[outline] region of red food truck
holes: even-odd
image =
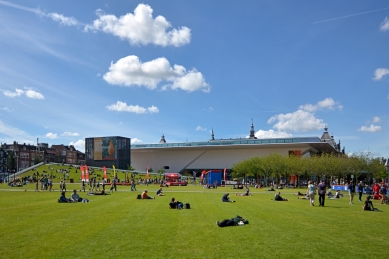
[[[165,181],[167,185],[172,186],[187,186],[187,182],[183,180],[182,179],[180,174],[178,173],[166,173],[164,174],[165,178]]]

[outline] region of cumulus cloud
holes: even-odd
[[[158,113],[159,111],[159,109],[155,106],[154,105],[150,107],[146,108],[142,107],[138,105],[127,105],[126,102],[117,101],[117,102],[118,103],[107,106],[106,107],[107,109],[113,111],[126,112],[130,112],[139,114],[148,113]]]
[[[316,118],[314,114],[310,112],[302,110],[299,110],[292,113],[282,114],[276,115],[271,117],[268,121],[269,124],[274,123],[273,128],[275,128],[279,131],[283,131],[288,132],[292,131],[297,132],[303,132],[315,130],[318,130],[325,127],[325,124],[322,119]]]
[[[275,138],[283,138],[292,137],[292,134],[286,132],[270,130],[266,131],[262,130],[260,130],[255,133],[255,137],[259,138],[257,139]]]
[[[298,108],[309,112],[314,112],[321,109],[329,109],[333,110],[337,108],[337,109],[341,110],[343,107],[343,106],[337,103],[331,98],[327,98],[323,100],[314,105],[310,104],[308,104],[302,105]]]
[[[389,21],[388,17],[385,17],[384,21],[380,24],[380,31],[385,31],[389,30]]]
[[[51,139],[56,139],[58,137],[56,133],[52,133],[50,132],[46,134],[45,137]]]
[[[376,81],[379,81],[380,80],[385,76],[389,74],[389,69],[383,68],[380,68],[376,69],[374,73],[374,77],[372,79]]]
[[[382,131],[381,126],[377,126],[372,124],[371,125],[367,127],[368,126],[363,126],[359,129],[358,130],[358,131],[365,132],[378,132]]]
[[[340,110],[344,107],[338,103],[331,98],[327,98],[315,104],[309,104],[301,105],[297,111],[291,113],[274,115],[268,121],[269,125],[270,124],[274,123],[273,128],[274,128],[281,132],[304,132],[321,129],[325,127],[323,120],[315,117],[315,112],[319,110],[329,109],[333,110],[337,109]]]
[[[143,4],[139,4],[135,9],[133,15],[132,13],[128,13],[122,16],[118,17],[112,14],[106,14],[100,9],[95,12],[98,17],[91,25],[85,26],[85,31],[100,31],[120,37],[122,39],[127,40],[132,44],[136,45],[139,44],[143,45],[152,44],[163,46],[181,46],[189,43],[191,39],[191,34],[190,29],[184,26],[176,29],[176,28],[169,30],[172,26],[163,16],[152,17],[153,10],[149,5]]]
[[[137,138],[131,138],[131,144],[141,143],[143,141]]]
[[[68,137],[79,136],[80,134],[76,132],[65,132],[61,134],[61,136]]]
[[[76,149],[82,152],[84,152],[85,148],[85,141],[81,139],[79,139],[79,140],[75,142],[71,141],[69,144],[69,145],[73,145]]]
[[[195,69],[187,71],[183,66],[175,65],[172,67],[167,59],[163,57],[157,59],[142,63],[137,56],[132,55],[119,59],[115,64],[112,61],[108,72],[103,76],[104,80],[110,84],[128,86],[143,86],[151,90],[156,89],[161,81],[165,81],[169,84],[163,86],[163,90],[170,89],[181,89],[188,92],[200,90],[204,92],[210,92],[210,86],[206,83],[202,74]]]
[[[198,131],[207,131],[207,129],[200,126],[197,126],[195,130]]]
[[[8,97],[10,98],[19,97],[23,95],[27,96],[28,98],[35,99],[44,99],[44,97],[42,94],[31,89],[24,90],[16,88],[14,93],[8,90],[3,90],[3,94]]]

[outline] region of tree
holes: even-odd
[[[10,151],[12,152],[8,153],[7,162],[7,168],[12,171],[12,170],[16,170],[17,168],[15,155],[14,151]]]
[[[164,171],[163,167],[162,167],[157,171],[160,176],[160,179],[162,179],[162,175],[165,173],[165,169]]]

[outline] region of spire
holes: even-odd
[[[253,118],[252,121],[251,128],[250,132],[250,134],[249,138],[252,139],[257,139],[255,136],[254,126],[253,122]]]
[[[214,138],[214,134],[213,127],[212,128],[211,140],[216,140]]]
[[[165,137],[164,134],[162,134],[161,139],[159,143],[166,143]]]

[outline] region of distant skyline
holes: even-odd
[[[213,128],[216,139],[241,138],[248,137],[252,120],[257,138],[320,136],[326,126],[337,143],[349,153],[369,152],[374,157],[389,157],[389,51],[389,4],[379,1],[367,1],[341,2],[332,0],[324,2],[300,1],[298,5],[290,1],[253,1],[242,3],[237,1],[213,2],[186,1],[182,2],[158,1],[91,1],[83,2],[72,0],[64,2],[36,0],[0,1],[0,143],[14,142],[36,144],[36,138],[42,143],[72,145],[84,153],[86,137],[121,136],[131,138],[133,143],[158,143],[164,133],[167,142],[203,141],[210,139]]]

